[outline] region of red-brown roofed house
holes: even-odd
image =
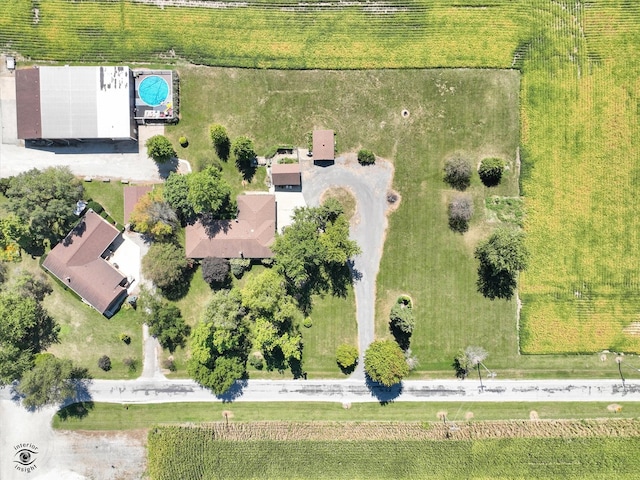
[[[313,161],[335,161],[335,142],[333,130],[314,130],[312,136],[312,143]]]
[[[301,177],[300,166],[297,162],[292,164],[273,164],[271,167],[272,184],[277,188],[283,188],[301,187]]]
[[[187,258],[200,259],[207,257],[228,258],[269,258],[273,256],[270,246],[275,239],[276,221],[276,207],[274,195],[257,194],[253,195],[241,195],[237,197],[238,211],[238,217],[234,220],[219,220],[207,221],[201,218],[193,224],[187,226],[185,232],[186,254]]]
[[[59,243],[49,252],[42,266],[50,272],[82,298],[87,303],[107,317],[111,317],[117,310],[127,295],[126,285],[127,278],[106,261],[103,255],[108,248],[120,233],[116,228],[90,209],[77,226]]]
[[[136,205],[141,198],[149,192],[153,190],[151,185],[144,185],[140,186],[128,186],[124,188],[124,220],[126,224],[130,222],[129,218]]]

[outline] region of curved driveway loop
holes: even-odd
[[[351,224],[351,237],[356,240],[362,249],[362,254],[354,258],[354,269],[357,279],[354,286],[356,302],[360,357],[358,366],[351,376],[352,379],[364,379],[363,356],[370,343],[375,339],[375,310],[376,280],[382,254],[387,223],[386,213],[389,206],[386,199],[393,177],[393,167],[389,162],[378,160],[375,165],[363,167],[357,161],[354,154],[336,159],[335,164],[325,167],[315,166],[309,159],[301,162],[303,191],[306,203],[311,206],[319,206],[321,194],[330,187],[339,186],[348,188],[354,195],[357,203],[356,222]]]

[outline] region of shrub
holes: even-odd
[[[177,155],[169,139],[162,135],[156,135],[149,138],[145,144],[148,156],[158,163],[164,163],[169,161]]]
[[[264,367],[264,360],[263,355],[259,352],[253,352],[249,357],[249,364],[253,367],[258,370],[262,370]]]
[[[238,280],[243,276],[244,272],[250,269],[251,263],[250,259],[234,258],[229,260],[231,272]]]
[[[231,146],[230,140],[227,131],[225,127],[219,124],[212,124],[209,128],[210,137],[212,142],[212,145],[217,154],[220,159],[224,161],[228,160]]]
[[[273,258],[265,258],[261,259],[261,264],[266,267],[270,267],[274,265],[275,262]]]
[[[104,355],[98,359],[98,367],[104,371],[109,371],[111,368],[111,361],[109,357],[106,355]]]
[[[222,285],[228,282],[230,269],[229,260],[221,258],[211,257],[207,257],[202,260],[201,266],[203,278],[209,285],[217,284]]]
[[[303,321],[303,325],[305,328],[309,328],[312,327],[313,324],[312,319],[311,317],[305,317],[305,318]]]
[[[392,308],[390,314],[390,326],[391,330],[398,330],[406,335],[411,335],[415,327],[415,319],[412,308],[402,303],[396,303]]]
[[[357,347],[349,344],[341,344],[336,351],[336,360],[338,364],[343,370],[347,370],[353,368],[357,364],[359,353]]]
[[[456,196],[448,205],[449,228],[452,230],[459,233],[465,233],[468,229],[468,223],[473,215],[473,204],[471,198],[464,196]]]
[[[375,163],[375,155],[370,150],[364,149],[360,149],[357,155],[358,161],[361,165],[371,165]]]
[[[501,181],[505,166],[505,162],[498,158],[486,158],[481,161],[478,171],[481,180],[484,185],[488,187],[492,187],[498,185]]]
[[[132,357],[128,357],[123,360],[123,364],[128,368],[130,372],[132,372],[136,370],[138,365],[137,364],[137,359],[136,359]]]
[[[124,333],[121,333],[119,337],[122,342],[128,345],[131,343],[131,338],[128,334]]]
[[[163,368],[170,371],[171,372],[175,372],[177,369],[175,362],[172,358],[169,358],[162,361],[162,368]]]
[[[104,209],[101,204],[92,200],[90,200],[87,204],[87,208],[88,208],[92,209],[95,213],[100,214],[104,211]]]
[[[180,146],[184,148],[188,147],[189,143],[187,137],[185,136],[181,136],[178,141],[179,141]]]
[[[472,173],[472,168],[469,161],[459,156],[456,156],[446,161],[444,169],[445,172],[444,177],[444,181],[449,184],[453,188],[462,191],[469,187]]]

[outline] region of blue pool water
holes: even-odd
[[[156,75],[152,75],[143,79],[138,88],[138,93],[141,100],[148,105],[154,107],[160,105],[167,99],[169,92],[169,87],[166,81],[162,78]]]

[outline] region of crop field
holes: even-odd
[[[156,480],[180,478],[186,480],[199,478],[216,479],[293,479],[306,478],[329,479],[450,479],[473,478],[512,479],[567,479],[636,478],[638,469],[637,450],[640,446],[640,438],[633,436],[610,437],[569,435],[554,437],[539,436],[519,438],[506,434],[510,429],[517,430],[518,426],[505,423],[487,425],[488,437],[481,434],[472,439],[456,439],[445,426],[406,424],[320,426],[287,424],[282,425],[230,425],[220,424],[200,427],[156,427],[150,431],[148,441],[148,469],[150,476]],[[501,432],[505,438],[490,438],[497,432]],[[562,424],[560,430],[569,431],[572,427]],[[549,427],[543,426],[539,430],[543,432]]]
[[[0,48],[18,52],[25,57],[41,60],[96,62],[169,61],[184,59],[192,63],[225,66],[298,69],[317,68],[353,69],[389,67],[393,68],[437,66],[468,67],[507,67],[511,65],[514,51],[528,37],[527,0],[469,0],[461,1],[425,0],[333,2],[285,0],[261,0],[245,2],[185,2],[166,0],[151,3],[140,0],[101,1],[29,0],[0,0]]]
[[[638,116],[640,61],[636,52],[640,41],[640,2],[604,1],[550,3],[536,11],[541,23],[539,40],[531,48],[523,65],[522,92],[522,138],[524,162],[522,184],[526,210],[525,225],[531,257],[529,268],[521,278],[522,320],[522,351],[526,353],[589,352],[605,349],[640,352],[640,278],[637,259],[640,254],[638,207],[638,142],[640,135]]]

